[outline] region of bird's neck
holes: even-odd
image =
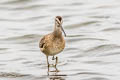
[[[54,31],[53,33],[55,37],[61,37],[62,35],[61,27],[55,26]]]

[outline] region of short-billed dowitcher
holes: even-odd
[[[63,50],[65,46],[65,41],[63,36],[62,35],[62,30],[64,34],[66,37],[66,34],[62,26],[63,21],[61,16],[56,16],[55,20],[55,24],[53,32],[48,34],[44,36],[42,37],[44,38],[41,38],[39,45],[41,51],[46,55],[48,68],[49,68],[49,64],[50,65],[48,60],[48,56],[53,56],[52,60],[53,58],[53,60],[56,59],[55,68],[58,62],[58,57],[54,58],[54,56],[62,51],[63,51]]]

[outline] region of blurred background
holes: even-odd
[[[0,0],[0,79],[3,80],[74,80],[119,80],[120,78],[120,0]],[[46,56],[40,51],[39,46],[39,41],[42,36],[53,31],[54,25],[54,20],[55,16],[63,16],[63,27],[67,35],[65,38],[66,42],[66,47],[64,51],[57,55],[59,58],[59,62],[57,67],[60,72],[50,72],[48,77],[47,73]],[[51,71],[55,69],[51,67]]]

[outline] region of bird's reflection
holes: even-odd
[[[64,76],[59,75],[55,74],[50,76],[49,75],[49,80],[65,80]]]
[[[50,70],[51,67],[48,67],[48,72],[49,80],[65,80],[65,76],[67,76],[63,74],[59,74],[60,72],[57,67],[58,66],[53,66],[54,68],[54,70]]]

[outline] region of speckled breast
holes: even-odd
[[[49,47],[49,55],[52,56],[57,54],[61,52],[61,50],[62,52],[65,47],[65,41],[63,40],[56,40],[56,41],[52,43],[52,47]]]

